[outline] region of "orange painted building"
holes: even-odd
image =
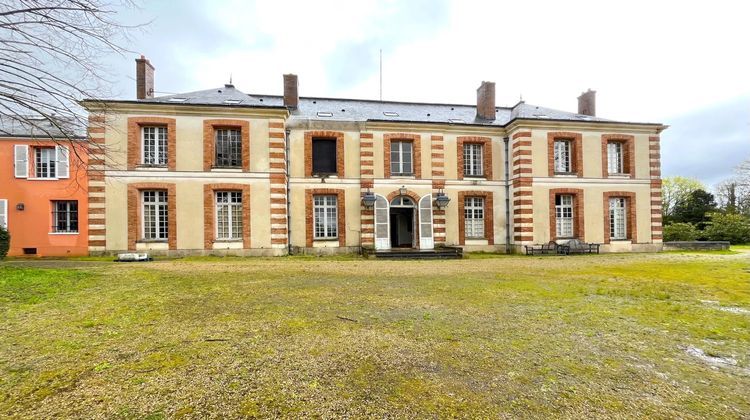
[[[11,236],[9,256],[65,256],[88,255],[88,190],[86,171],[86,158],[82,146],[66,140],[55,142],[18,125],[5,122],[1,128],[4,133],[0,138],[0,224],[7,228]]]

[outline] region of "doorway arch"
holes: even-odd
[[[417,205],[418,201],[408,195],[397,195],[389,200],[389,236],[391,248],[418,248],[418,233],[419,226],[417,220]]]

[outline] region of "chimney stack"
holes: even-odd
[[[596,92],[590,89],[586,90],[588,91],[582,93],[578,98],[578,114],[581,114],[591,116],[596,116],[595,96]]]
[[[495,120],[496,116],[495,101],[495,83],[491,82],[483,81],[479,88],[477,90],[477,117],[482,119],[491,120]]]
[[[154,68],[148,60],[142,55],[136,61],[136,93],[137,99],[146,99],[154,97]]]
[[[299,104],[298,85],[298,76],[294,74],[283,74],[284,82],[284,90],[283,99],[284,105],[292,109],[297,109]]]

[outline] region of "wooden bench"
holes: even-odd
[[[578,239],[572,239],[563,245],[560,245],[560,252],[566,255],[575,254],[590,254],[594,253],[599,254],[600,244],[594,243],[587,243]]]
[[[555,241],[551,241],[546,244],[538,245],[526,245],[525,250],[527,255],[548,255],[552,254],[554,255],[558,254],[560,245],[558,245]]]

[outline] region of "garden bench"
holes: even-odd
[[[547,242],[549,243],[538,245],[525,245],[526,255],[543,255],[558,254],[559,248],[560,246],[554,241]]]
[[[587,243],[578,239],[572,239],[564,245],[560,245],[560,252],[566,255],[575,254],[589,254],[594,253],[599,254],[600,244],[594,243]]]

